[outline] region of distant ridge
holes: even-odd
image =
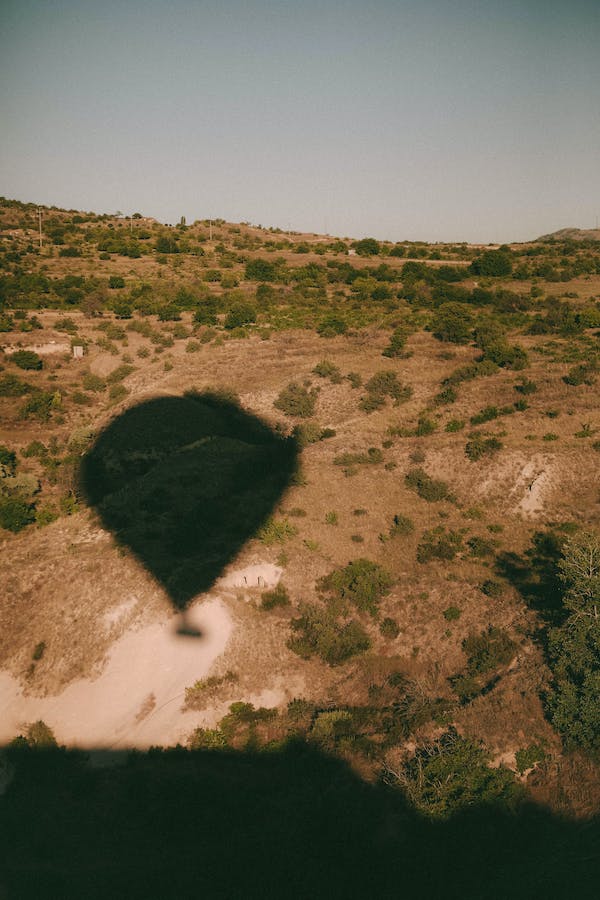
[[[548,242],[570,240],[583,241],[585,240],[600,241],[600,229],[591,229],[565,228],[537,238],[535,242]]]

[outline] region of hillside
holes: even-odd
[[[37,205],[0,201],[0,552],[7,563],[0,572],[1,740],[65,744],[103,751],[176,745],[227,754],[287,753],[293,739],[336,765],[342,759],[361,785],[387,784],[410,810],[380,826],[393,832],[404,815],[442,823],[468,809],[543,808],[545,815],[591,821],[600,809],[598,697],[581,693],[569,708],[561,704],[569,684],[557,636],[572,611],[574,582],[559,576],[579,546],[599,533],[600,248],[566,230],[527,244],[496,247],[354,240],[206,220],[169,227],[139,214],[129,219],[43,207],[41,247]],[[435,756],[457,791],[423,790],[414,767]]]

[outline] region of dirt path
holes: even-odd
[[[200,716],[193,712],[181,713],[184,689],[206,675],[215,661],[224,651],[233,629],[232,620],[224,604],[217,598],[209,598],[187,611],[185,626],[188,631],[197,630],[198,636],[178,634],[178,619],[174,617],[128,632],[113,645],[101,675],[95,679],[82,679],[71,684],[60,694],[42,698],[24,696],[17,680],[6,672],[0,672],[0,744],[11,740],[29,723],[41,719],[52,728],[59,743],[88,748],[118,748],[173,744],[183,740],[198,723]]]

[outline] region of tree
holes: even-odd
[[[594,533],[582,532],[569,539],[565,545],[563,558],[559,563],[560,578],[566,587],[564,606],[577,616],[587,616],[598,620],[600,616],[600,541]]]
[[[357,254],[363,256],[367,256],[378,255],[380,252],[380,244],[375,238],[365,238],[356,242],[355,242],[353,246]]]
[[[434,315],[432,323],[432,329],[436,337],[443,341],[461,344],[469,342],[474,321],[473,315],[469,307],[461,303],[450,302],[441,304]]]
[[[553,676],[553,682],[546,698],[546,705],[550,720],[562,737],[567,748],[580,747],[595,756],[600,756],[600,543],[597,535],[589,532],[581,532],[566,542],[559,566],[560,578],[566,588],[563,599],[564,607],[571,612],[562,625],[551,630],[548,640],[548,657]]]
[[[501,248],[496,250],[485,251],[482,255],[474,260],[471,265],[471,272],[476,275],[500,277],[510,275],[512,271],[512,262],[509,249],[505,250]]]
[[[41,357],[33,351],[19,350],[12,354],[11,359],[18,367],[24,370],[41,370],[43,366],[43,361]]]

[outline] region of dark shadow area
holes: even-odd
[[[597,897],[600,870],[600,822],[569,822],[539,807],[523,806],[514,813],[502,808],[477,808],[435,824],[415,812],[395,788],[363,782],[342,762],[298,744],[282,750],[257,753],[192,752],[181,749],[124,755],[120,767],[91,768],[82,754],[73,751],[11,748],[6,751],[12,780],[0,801],[0,895],[8,900],[45,897],[59,900],[208,898],[448,898],[500,900]]]
[[[558,563],[562,556],[564,538],[551,531],[537,532],[533,535],[531,547],[521,555],[514,552],[504,552],[498,555],[496,562],[497,573],[507,579],[521,595],[529,607],[537,611],[546,626],[559,625],[565,618],[563,599],[564,588],[559,578]]]
[[[216,395],[191,393],[184,396],[152,399],[127,410],[105,428],[83,459],[80,469],[80,489],[88,504],[97,510],[106,529],[112,531],[119,543],[129,548],[143,565],[162,583],[176,608],[183,609],[196,594],[208,591],[225,567],[266,521],[294,474],[297,457],[296,441],[278,436],[263,421]]]

